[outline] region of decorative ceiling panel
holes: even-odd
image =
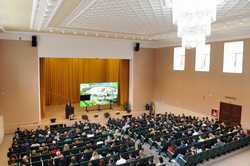
[[[162,0],[33,0],[33,9],[29,9],[32,14],[30,24],[33,31],[39,31],[51,33],[59,33],[79,35],[83,35],[101,37],[124,38],[134,40],[155,40],[166,41],[175,43],[181,41],[177,38],[176,31],[176,27],[172,22],[172,14],[171,9],[163,6],[162,4]],[[250,33],[250,0],[219,0],[224,1],[217,6],[217,21],[212,24],[212,31],[211,38],[214,39],[224,37],[222,36],[228,37],[232,34],[234,36],[241,36]],[[15,6],[11,2],[4,0],[7,4]],[[1,25],[5,28],[8,27],[7,23]],[[22,30],[17,25],[16,30]],[[19,19],[20,23],[26,20]],[[16,12],[23,12],[22,9]],[[0,11],[0,18],[2,16]],[[16,27],[10,26],[14,29]]]
[[[103,32],[120,33],[140,35],[145,35],[145,37],[150,37],[155,40],[162,40],[169,37],[173,38],[173,33],[176,33],[176,26],[172,24],[172,17],[170,8],[163,7],[161,0],[82,0],[78,7],[64,20],[60,26],[60,28],[91,30],[98,32]],[[227,29],[230,29],[230,33],[234,28],[237,34],[237,28],[241,29],[244,28],[250,28],[250,25],[246,21],[250,16],[250,2],[247,0],[225,0],[217,6],[217,21],[212,26],[212,32],[220,33],[221,31],[224,34]]]
[[[174,27],[171,23],[171,14],[169,9],[164,9],[161,4],[159,0],[94,0],[89,2],[84,1],[80,4],[78,9],[77,9],[63,22],[62,27],[71,28],[81,28],[97,30],[112,32],[129,33],[134,34],[147,34],[162,33],[167,32],[167,30]],[[166,27],[165,25],[171,25]]]

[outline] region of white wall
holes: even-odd
[[[38,57],[63,57],[67,58],[68,57],[73,58],[71,57],[86,58],[105,58],[126,59],[130,59],[130,66],[129,71],[130,69],[129,84],[129,102],[133,109],[133,72],[134,68],[133,65],[133,61],[134,53],[133,48],[136,41],[120,39],[103,38],[95,37],[89,37],[66,35],[50,34],[34,33],[17,33],[13,32],[13,33],[0,33],[0,39],[20,40],[30,41],[32,35],[38,35]],[[139,42],[142,44],[140,46],[145,48],[151,45],[154,41],[149,41],[147,42]]]
[[[0,48],[1,52],[0,59],[0,73],[1,77],[0,86],[0,115],[2,115],[4,119],[4,123],[5,133],[11,133],[18,127],[22,125],[26,125],[40,122],[39,121],[39,81],[38,77],[39,75],[38,68],[39,62],[38,64],[37,48],[31,47],[31,41],[1,40],[0,41]],[[1,130],[1,124],[0,127]]]
[[[134,43],[133,41],[118,39],[103,38],[91,37],[83,37],[60,35],[43,35],[39,36],[38,43],[38,57],[71,57],[94,58],[105,58],[128,59],[132,59],[133,55],[133,47]]]
[[[134,76],[133,71],[133,59],[134,58],[130,59],[129,64],[129,103],[132,110],[134,109],[133,95],[133,91],[134,87],[133,89],[134,85],[133,80]]]
[[[182,108],[167,104],[163,102],[160,102],[156,101],[155,103],[155,107],[156,113],[162,113],[164,114],[165,112],[169,113],[173,113],[177,115],[186,114],[184,115],[192,116],[203,117],[207,117],[211,118],[211,116],[209,115],[204,114],[192,111],[192,110]]]

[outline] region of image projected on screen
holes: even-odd
[[[89,107],[97,105],[104,105],[108,104],[117,103],[118,93],[118,82],[104,82],[102,83],[88,83],[80,84],[80,107]]]

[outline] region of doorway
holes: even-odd
[[[242,106],[240,105],[236,105],[234,104],[221,102],[220,105],[220,112],[219,121],[222,122],[223,122],[228,125],[233,125],[240,124],[241,122],[241,116]]]

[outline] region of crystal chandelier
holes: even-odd
[[[205,45],[206,37],[210,35],[211,33],[211,26],[212,22],[216,21],[216,9],[218,2],[218,0],[165,0],[163,4],[167,7],[171,7],[172,9],[173,24],[177,24],[177,36],[182,39],[182,47],[188,48],[192,48],[199,47]]]

